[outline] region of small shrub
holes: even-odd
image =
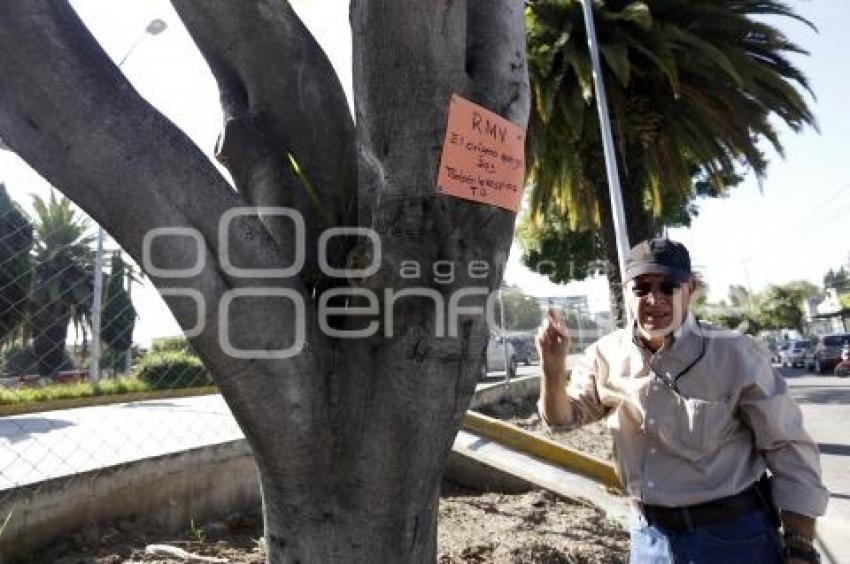
[[[154,339],[151,344],[151,353],[155,353],[178,352],[187,353],[192,355],[196,354],[188,340],[182,336],[173,336]]]
[[[13,345],[4,350],[0,355],[0,375],[4,375],[8,377],[19,377],[28,374],[38,374],[38,359],[31,347],[22,347],[19,345]]]
[[[188,353],[172,351],[168,352],[150,352],[142,358],[139,364],[138,378],[148,383],[155,389],[170,389],[209,386],[214,384],[212,378],[198,357]]]

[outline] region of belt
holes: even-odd
[[[756,509],[765,509],[764,503],[755,485],[754,485],[735,495],[685,507],[669,507],[654,505],[638,504],[642,512],[650,524],[676,532],[695,529],[697,527],[729,521]]]

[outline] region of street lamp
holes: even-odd
[[[146,27],[144,30],[131,45],[117,64],[118,68],[120,68],[134,51],[138,45],[142,43],[149,35],[154,36],[160,34],[167,28],[167,24],[162,20],[157,18],[152,20]]]
[[[508,384],[511,378],[510,363],[510,359],[508,353],[508,346],[507,333],[505,325],[505,310],[502,290],[505,284],[499,286],[498,297],[500,309],[501,341],[503,351],[503,355],[505,363],[505,380]]]
[[[609,186],[609,192],[614,223],[621,277],[624,282],[625,272],[625,258],[630,249],[630,245],[627,231],[615,149],[614,145],[604,84],[593,17],[591,0],[580,0],[583,10],[589,50],[592,64],[594,84],[600,125],[601,129],[606,169]],[[626,327],[631,326],[631,313],[627,305],[623,303],[626,317]]]
[[[98,381],[100,377],[100,360],[102,291],[103,250],[105,235],[104,229],[98,224],[97,246],[95,256],[92,307],[92,351],[89,377],[91,381]],[[157,18],[150,21],[144,30],[131,45],[117,64],[119,70],[137,47],[149,36],[158,35],[166,29],[168,25],[162,20]]]
[[[578,332],[578,352],[583,352],[583,339],[582,314],[582,310],[579,304],[572,304],[571,308],[574,312],[576,316],[576,320]]]

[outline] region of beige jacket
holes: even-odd
[[[697,323],[691,315],[670,341],[654,355],[636,339],[633,331],[621,329],[600,339],[587,349],[579,365],[573,369],[567,391],[571,406],[570,421],[556,429],[569,429],[607,417],[608,428],[612,429],[618,474],[629,494],[642,503],[674,507],[691,505],[735,494],[752,484],[769,468],[774,477],[774,499],[780,508],[812,517],[824,515],[829,495],[821,480],[818,448],[803,428],[801,411],[788,392],[785,380],[771,366],[767,349],[749,337]]]

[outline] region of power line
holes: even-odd
[[[812,212],[806,216],[806,219],[797,224],[797,226],[792,230],[798,232],[807,228],[812,220],[824,211],[828,211],[835,208],[827,206],[830,206],[835,198],[844,191],[844,194],[850,194],[850,184],[844,184],[832,193],[820,204],[813,208]]]

